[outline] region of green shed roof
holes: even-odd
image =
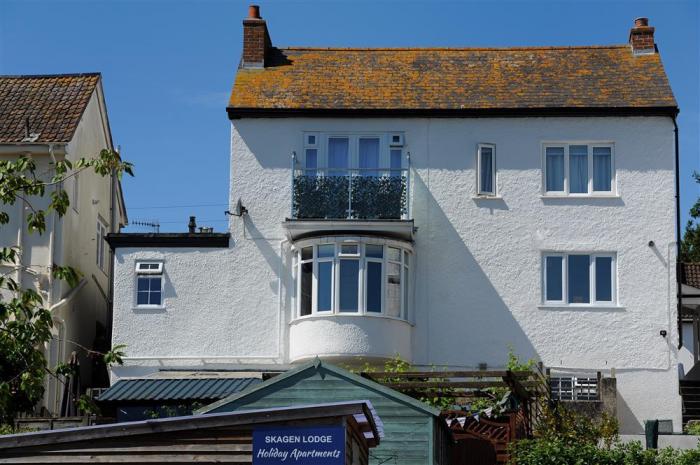
[[[251,387],[262,382],[260,378],[194,378],[154,379],[144,378],[142,379],[124,379],[118,381],[99,396],[98,401],[103,402],[130,401],[146,401],[156,400],[160,401],[179,400],[215,400],[222,399],[233,394]]]

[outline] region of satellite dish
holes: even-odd
[[[247,213],[247,209],[243,205],[241,200],[240,197],[237,201],[233,214],[235,216],[241,217],[243,215]]]

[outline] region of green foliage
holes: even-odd
[[[686,424],[686,425],[684,429],[684,432],[689,435],[700,435],[700,421],[691,421]]]
[[[691,208],[689,213],[691,218],[687,223],[683,238],[681,242],[680,261],[685,262],[700,262],[700,197]],[[694,171],[693,176],[696,182],[700,183],[700,173]]]
[[[100,409],[94,400],[90,397],[84,394],[78,398],[76,405],[78,410],[78,411],[84,414],[92,415],[96,415],[100,413]]]
[[[594,421],[583,415],[576,413],[561,406],[546,409],[533,439],[521,440],[510,445],[512,465],[700,465],[700,445],[697,449],[684,451],[668,448],[660,450],[645,450],[639,441],[624,444],[619,441],[617,420],[604,414],[600,421]]]
[[[51,338],[52,316],[44,306],[42,296],[32,288],[22,289],[12,277],[12,272],[0,276],[0,423],[11,424],[19,412],[30,412],[43,395],[45,375],[57,376],[59,380],[70,373],[70,368],[65,365],[49,367],[41,349]],[[52,166],[53,173],[49,181],[44,179],[43,173],[37,173],[37,165],[31,158],[23,156],[15,160],[0,160],[0,205],[11,206],[20,201],[29,209],[26,219],[29,233],[43,234],[46,229],[46,218],[49,213],[62,217],[69,207],[69,197],[63,187],[64,181],[82,171],[91,170],[99,176],[116,175],[120,180],[124,172],[133,176],[132,164],[121,160],[118,154],[109,150],[102,150],[95,158],[82,158],[73,164],[67,160],[59,160]],[[21,266],[19,257],[20,250],[15,247],[5,247],[0,250],[0,266],[14,270]],[[53,264],[51,272],[54,278],[66,281],[71,286],[77,285],[80,279],[80,273],[72,268]],[[104,358],[107,363],[120,363],[123,356],[123,346],[117,352],[105,354]],[[48,196],[49,203],[47,209],[37,209],[32,204],[37,198]],[[0,225],[8,224],[11,218],[4,210],[0,215]],[[88,409],[88,405],[83,401],[83,410]]]

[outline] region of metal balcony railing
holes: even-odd
[[[600,382],[599,378],[587,377],[566,376],[564,377],[550,377],[550,385],[551,395],[553,399],[564,401],[593,401],[600,400],[599,384]]]
[[[409,205],[409,191],[410,173],[408,168],[397,169],[385,168],[372,168],[368,169],[340,169],[294,170],[292,184],[292,219],[408,219]]]

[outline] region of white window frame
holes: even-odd
[[[477,186],[477,196],[492,197],[497,196],[497,192],[496,151],[496,145],[491,143],[480,143],[477,147],[477,164],[476,162],[477,170],[476,174]],[[492,152],[491,163],[492,191],[486,191],[482,189],[481,182],[482,157],[481,156],[483,148],[490,148]]]
[[[414,261],[415,257],[412,249],[405,244],[390,240],[365,237],[360,238],[335,238],[329,241],[328,238],[310,239],[299,243],[294,246],[292,252],[294,256],[292,260],[294,268],[293,275],[296,279],[294,287],[293,317],[297,319],[326,316],[349,316],[364,315],[372,317],[380,317],[396,319],[407,321],[410,314],[410,302],[406,302],[405,296],[409,295],[409,301],[412,291],[412,283],[408,282],[411,263],[406,263],[407,254],[410,261]],[[339,294],[340,276],[340,260],[359,260],[358,297],[358,311],[340,311],[340,298]],[[388,316],[386,305],[387,274],[389,262],[400,264],[401,281],[401,309],[399,317]],[[301,260],[301,249],[313,246],[312,301],[310,315],[301,315],[301,265],[311,260]],[[381,284],[381,312],[367,311],[367,262],[382,263]],[[318,266],[319,262],[331,262],[333,266],[331,288],[331,310],[318,311]],[[379,245],[383,247],[382,258],[366,257],[366,245]],[[333,257],[318,257],[318,246],[335,245]],[[394,247],[400,249],[401,257],[399,261],[388,260],[388,247]],[[358,244],[358,254],[342,254],[341,245]],[[409,286],[407,294],[403,286]]]
[[[100,270],[105,271],[105,262],[106,264],[105,253],[106,249],[105,244],[106,244],[105,237],[108,231],[107,223],[98,215],[96,226],[96,264]]]
[[[348,138],[348,172],[359,170],[359,140],[367,138],[379,139],[379,156],[378,171],[383,175],[389,175],[391,171],[391,150],[401,150],[401,170],[405,170],[407,165],[405,137],[403,132],[353,132],[331,131],[327,132],[309,131],[303,131],[303,158],[300,162],[302,171],[307,172],[306,157],[307,149],[315,149],[317,156],[316,175],[326,175],[328,168],[328,141],[332,138]],[[400,146],[391,146],[391,136],[400,135],[404,136],[404,144]],[[316,144],[310,144],[307,140],[310,135],[316,136]]]
[[[585,307],[618,307],[617,278],[617,254],[613,252],[604,252],[572,251],[570,252],[544,252],[542,255],[541,265],[542,293],[541,298],[543,305],[548,306]],[[568,258],[573,255],[589,255],[589,290],[590,302],[586,303],[568,303],[569,278],[568,273]],[[596,298],[596,274],[595,269],[596,259],[600,257],[603,258],[611,258],[611,301],[598,301]],[[562,258],[562,300],[547,300],[547,257],[558,257]]]
[[[162,261],[144,260],[140,260],[135,262],[135,287],[134,306],[137,308],[164,308],[164,302],[165,298],[164,293],[164,264]],[[160,304],[138,304],[138,284],[139,278],[152,278],[155,277],[160,277]]]
[[[542,161],[542,196],[561,197],[561,196],[574,197],[606,197],[617,196],[617,182],[615,156],[615,144],[611,141],[592,141],[588,140],[576,141],[547,141],[542,143],[541,153]],[[570,146],[577,146],[582,145],[587,146],[588,183],[586,193],[570,193],[570,155],[569,150]],[[611,158],[611,179],[610,190],[606,191],[593,191],[593,148],[600,147],[610,148]],[[551,147],[560,147],[564,149],[564,174],[563,191],[548,191],[546,183],[547,178],[546,167],[546,150]]]

